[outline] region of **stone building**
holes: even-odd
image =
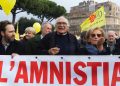
[[[70,23],[70,31],[71,33],[76,35],[77,33],[79,36],[80,32],[80,25],[83,21],[89,17],[89,15],[99,8],[99,7],[104,6],[105,10],[106,21],[106,25],[104,26],[103,27],[106,33],[108,30],[113,30],[117,32],[117,34],[119,34],[120,36],[120,7],[116,4],[110,1],[105,2],[101,3],[94,2],[94,0],[88,0],[90,1],[86,1],[80,2],[78,6],[71,7],[70,13],[68,13],[67,17]]]

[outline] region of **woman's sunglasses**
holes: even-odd
[[[91,34],[92,39],[93,38],[96,37],[96,36],[100,38],[102,35],[103,34]]]

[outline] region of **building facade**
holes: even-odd
[[[80,24],[86,19],[91,15],[89,14],[91,14],[96,10],[100,8],[102,6],[104,6],[105,10],[106,24],[106,25],[102,27],[105,31],[106,33],[110,30],[112,30],[116,31],[117,34],[120,35],[120,7],[116,4],[110,1],[105,2],[101,3],[94,2],[94,0],[89,0],[91,1],[86,1],[80,2],[78,6],[71,7],[70,13],[68,13],[67,17],[70,23],[70,31],[71,33],[77,35],[75,34],[80,35],[81,27],[80,29]]]

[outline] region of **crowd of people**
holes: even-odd
[[[42,25],[42,29],[41,33],[37,33],[36,35],[35,29],[32,27],[27,27],[25,30],[25,34],[24,38],[19,41],[15,40],[15,30],[14,26],[11,22],[7,21],[1,21],[0,24],[0,55],[18,55],[16,54],[23,55],[120,55],[120,39],[118,35],[117,35],[115,31],[108,31],[108,33],[106,35],[103,29],[99,27],[93,28],[95,29],[90,29],[87,31],[81,33],[81,37],[78,41],[75,36],[69,32],[69,28],[70,26],[68,20],[63,16],[61,16],[56,19],[55,27],[55,31],[52,31],[52,24],[51,24],[48,22],[43,23]]]

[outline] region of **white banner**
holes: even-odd
[[[14,57],[12,60],[11,56],[7,56],[1,55],[0,58],[0,86],[79,86],[120,86],[120,60],[119,56],[51,56],[53,55],[49,56],[20,56]]]

